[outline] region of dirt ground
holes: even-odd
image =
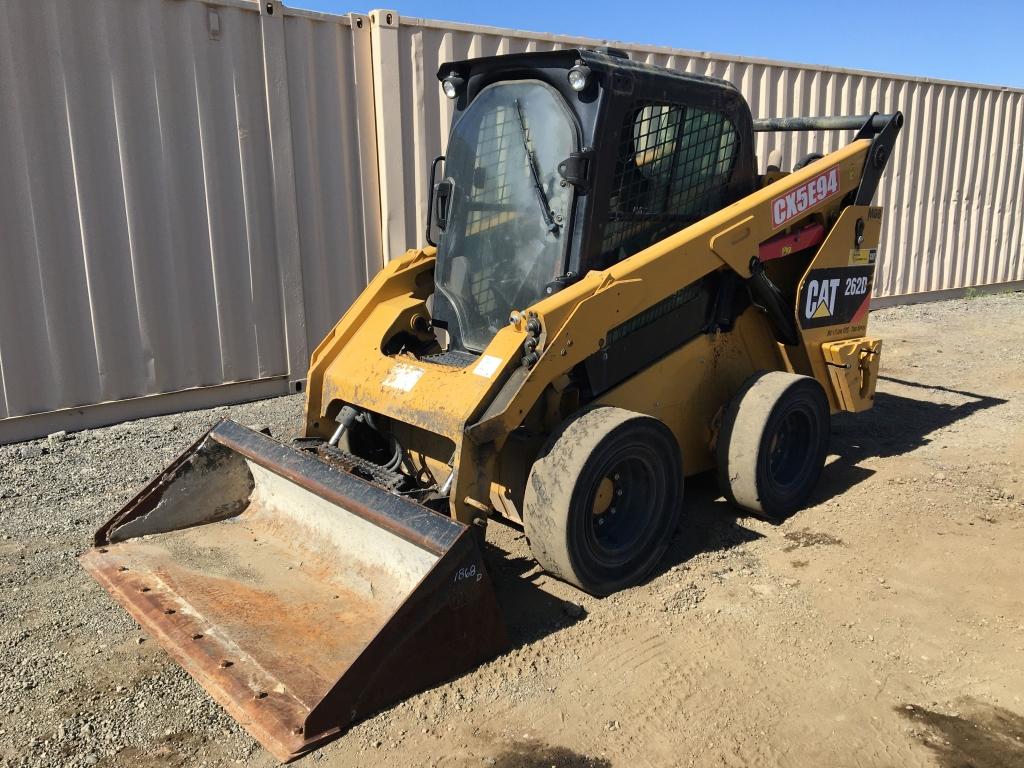
[[[869,329],[885,339],[877,406],[868,414],[835,418],[829,461],[812,505],[779,526],[736,515],[705,476],[688,482],[684,521],[658,574],[648,583],[600,601],[550,579],[534,568],[521,533],[492,524],[488,560],[516,647],[487,665],[366,721],[303,762],[323,766],[558,768],[658,766],[921,766],[995,768],[1024,765],[1024,346],[1024,293],[877,311]],[[0,753],[4,765],[205,766],[276,764],[82,572],[75,559],[93,530],[218,416],[230,415],[244,424],[269,424],[282,439],[295,434],[302,403],[295,397],[148,420],[0,449]]]

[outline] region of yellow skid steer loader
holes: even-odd
[[[902,124],[901,114],[755,120],[737,89],[723,81],[638,64],[617,51],[584,49],[480,58],[443,65],[437,76],[455,108],[447,154],[432,164],[426,246],[390,260],[313,353],[308,374],[304,437],[287,445],[226,420],[216,425],[99,530],[82,564],[274,756],[290,761],[376,711],[474,667],[506,647],[505,626],[482,558],[484,525],[492,517],[524,529],[537,562],[551,574],[597,596],[643,581],[655,569],[681,519],[684,476],[715,469],[727,499],[753,514],[779,520],[804,506],[824,465],[831,413],[871,408],[882,343],[865,332],[883,211],[870,203]],[[805,158],[789,173],[772,166],[758,175],[754,132],[855,130],[855,140],[836,152]]]

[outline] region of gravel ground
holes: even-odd
[[[132,620],[80,569],[75,558],[89,544],[93,531],[217,419],[228,416],[248,426],[270,426],[276,436],[290,438],[299,424],[303,405],[301,397],[293,396],[242,405],[159,417],[0,448],[0,511],[3,534],[0,546],[0,610],[3,616],[0,644],[0,751],[10,766],[101,765],[122,764],[189,765],[205,743],[220,742],[213,764],[243,760],[258,750],[240,728],[142,634]]]
[[[885,338],[879,400],[869,414],[835,419],[831,459],[813,506],[778,526],[738,516],[723,503],[709,478],[696,478],[687,489],[687,517],[658,576],[647,584],[598,601],[537,572],[520,533],[491,525],[488,561],[513,635],[515,650],[469,674],[418,696],[361,724],[307,761],[330,765],[450,766],[819,765],[879,764],[990,768],[1024,764],[1024,607],[1019,588],[1024,574],[1024,371],[1024,294],[1012,294],[873,312],[870,331]],[[302,399],[295,397],[160,417],[0,448],[0,760],[4,766],[270,766],[276,764],[86,576],[75,560],[97,527],[218,418],[226,416],[289,440],[300,423]]]

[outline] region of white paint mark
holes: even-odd
[[[501,365],[502,359],[496,356],[487,355],[483,355],[473,369],[473,373],[484,378],[491,378]]]
[[[392,367],[382,382],[382,387],[396,391],[403,392],[409,392],[423,375],[424,369],[403,363],[399,363]]]

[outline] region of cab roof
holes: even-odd
[[[740,96],[740,92],[731,82],[721,79],[672,69],[629,59],[627,52],[607,47],[602,49],[578,48],[539,52],[516,53],[466,59],[442,64],[436,72],[439,81],[453,74],[468,80],[472,77],[502,73],[515,74],[541,69],[562,68],[568,69],[580,62],[595,72],[609,74],[613,77],[613,85],[615,75],[636,80],[652,79],[670,83],[677,88],[683,87],[710,88],[728,91]]]

